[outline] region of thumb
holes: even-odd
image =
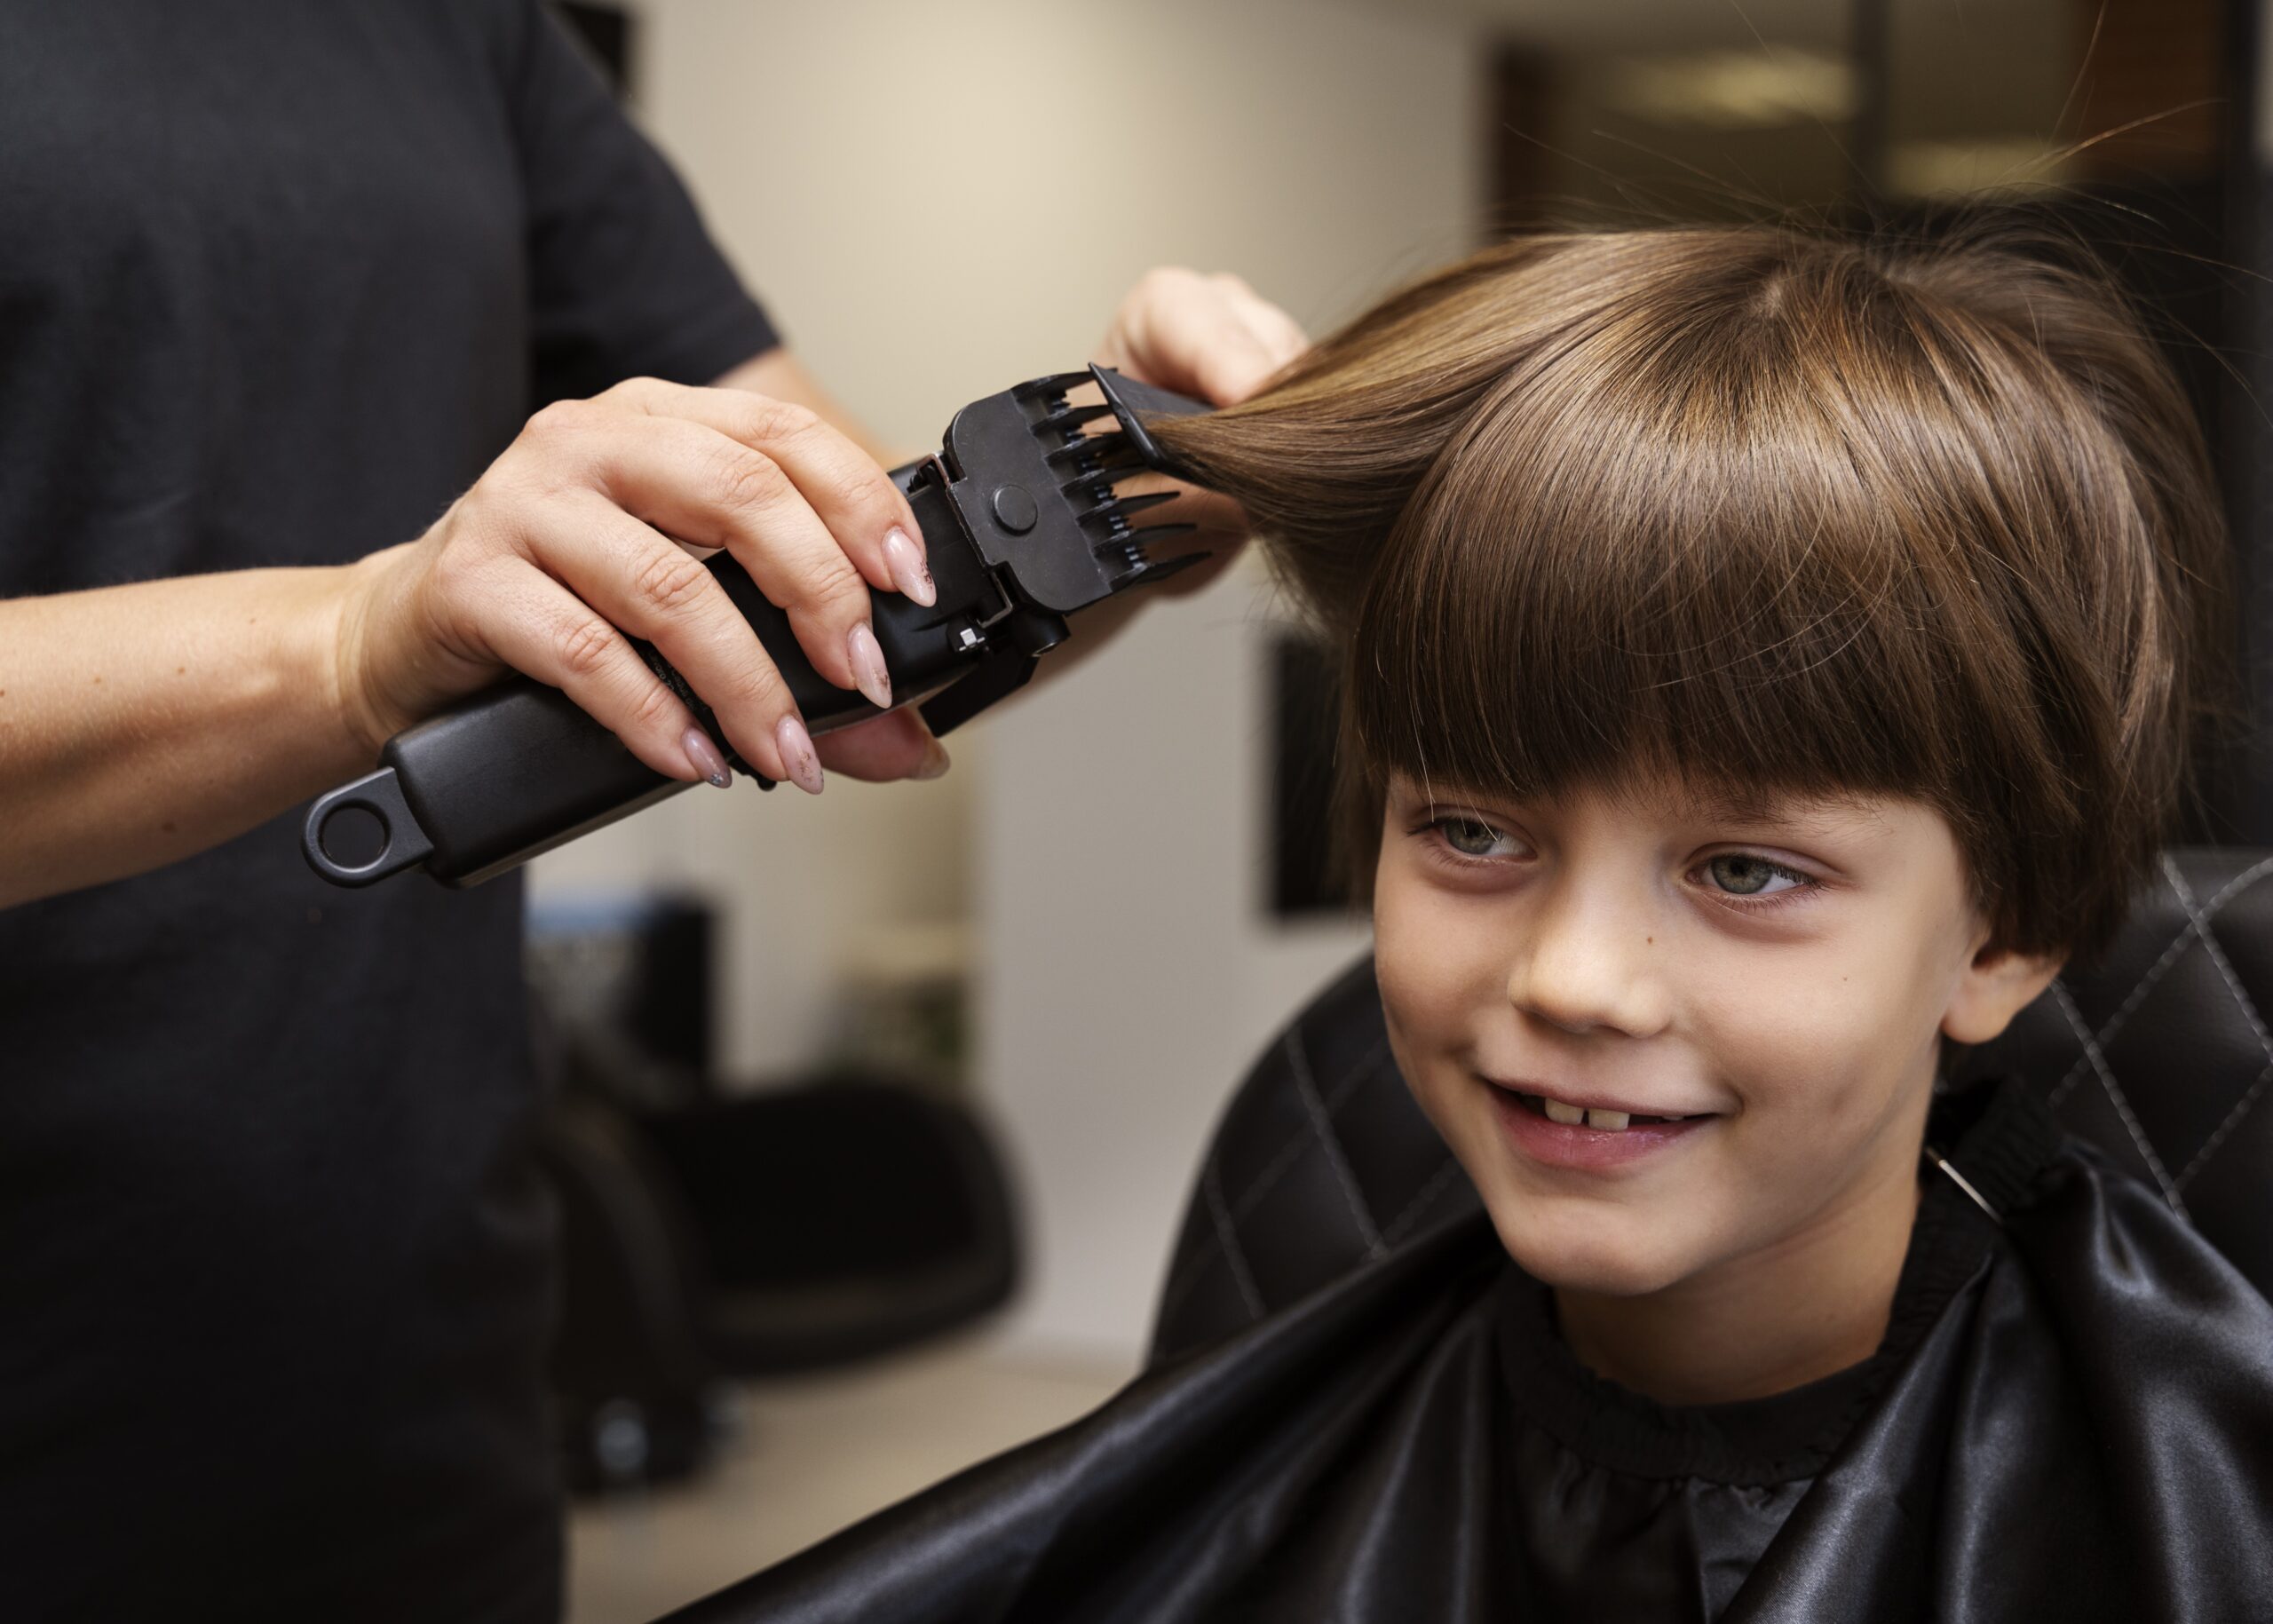
[[[917,711],[911,706],[822,735],[816,742],[816,751],[827,770],[852,779],[878,782],[908,779],[931,779],[945,773],[950,763],[947,752],[925,725]]]

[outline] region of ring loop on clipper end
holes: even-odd
[[[649,642],[635,638],[630,640],[652,671],[685,704],[732,769],[753,780],[761,790],[772,791],[777,781],[754,770],[733,750],[718,725],[714,711],[701,699],[666,658]]]
[[[320,876],[339,886],[361,887],[422,863],[435,849],[404,800],[394,768],[385,767],[327,793],[312,804],[302,826],[303,856]],[[325,830],[335,814],[346,810],[364,810],[379,822],[382,838],[378,853],[360,866],[343,864],[331,858],[323,846]]]

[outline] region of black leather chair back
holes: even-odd
[[[2273,1161],[2273,1106],[2259,1107],[2273,1081],[2273,1042],[2264,1011],[2273,997],[2273,852],[2202,848],[2171,852],[2117,941],[2095,966],[2062,976],[1997,1042],[1965,1056],[1953,1071],[1958,1081],[2015,1073],[2043,1096],[2069,1130],[2095,1144],[2197,1225],[2260,1289],[2273,1296],[2273,1208],[2265,1192]],[[1278,1036],[1232,1097],[1200,1167],[1156,1317],[1153,1358],[1169,1358],[1216,1341],[1479,1205],[1467,1177],[1411,1099],[1390,1055],[1370,960],[1352,967]]]

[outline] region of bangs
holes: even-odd
[[[2011,638],[1974,636],[1982,588],[1962,577],[1984,516],[1917,469],[1968,456],[1961,433],[1936,434],[1949,408],[1925,409],[1917,378],[1858,344],[1829,368],[1794,344],[1788,313],[1763,307],[1756,280],[1731,308],[1670,322],[1605,313],[1558,335],[1507,376],[1448,440],[1390,533],[1355,627],[1350,713],[1361,764],[1376,787],[1393,771],[1422,783],[1526,798],[1668,774],[1712,799],[1750,805],[1778,794],[1892,794],[1963,810],[1954,788],[1982,763],[1981,718],[2015,708],[1982,702],[2001,683],[2029,683],[2026,670],[1993,669]],[[1908,473],[1887,475],[1878,452],[1897,435]]]
[[[2177,806],[2193,736],[2221,716],[2227,546],[2206,452],[2177,383],[2103,276],[1987,234],[1879,243],[1761,227],[1516,236],[1430,275],[1361,315],[1248,403],[1152,425],[1199,483],[1239,501],[1295,597],[1344,654],[1342,848],[1361,895],[1374,868],[1387,778],[1521,800],[1672,779],[1700,804],[1752,810],[1785,796],[1895,796],[1928,803],[1950,822],[2000,946],[2081,954],[2110,938]]]

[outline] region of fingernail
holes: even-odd
[[[879,645],[868,622],[857,623],[848,636],[848,652],[856,683],[861,693],[880,709],[888,710],[891,705],[891,691],[889,673]]]
[[[808,731],[797,717],[793,715],[785,717],[777,724],[776,739],[785,771],[789,779],[809,794],[817,795],[822,792],[824,782],[823,772]]]
[[[945,775],[952,764],[947,749],[935,739],[930,741],[922,762],[910,776],[920,780],[934,780]]]
[[[690,764],[701,776],[712,785],[723,788],[732,788],[732,775],[726,762],[704,730],[699,726],[690,726],[682,736],[682,748]]]
[[[923,552],[903,529],[896,527],[888,533],[883,545],[887,567],[899,591],[922,606],[932,606],[937,601],[937,590]]]

